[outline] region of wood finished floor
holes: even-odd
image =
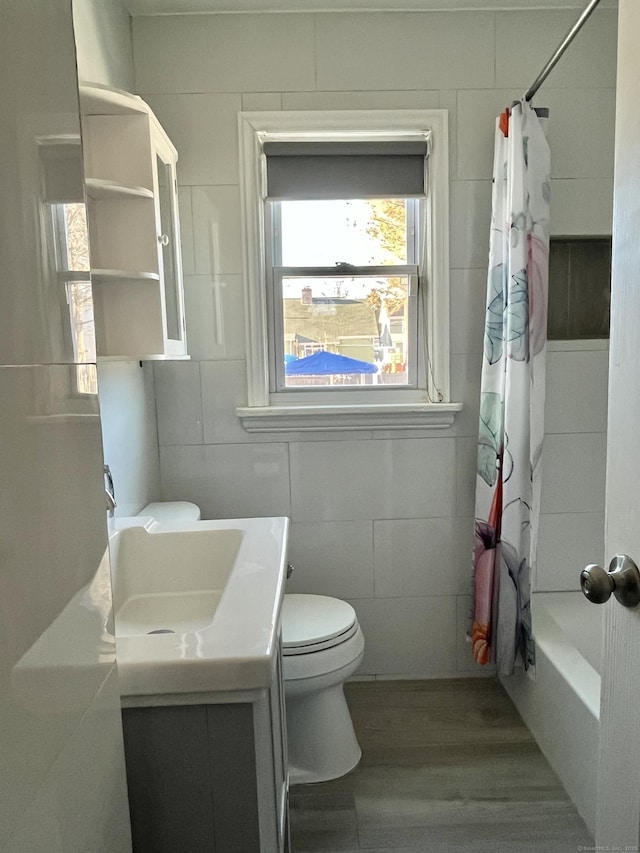
[[[384,853],[463,853],[568,853],[594,845],[586,827],[501,686],[494,679],[469,679],[465,680],[358,682],[346,684],[346,694],[363,754],[359,768],[345,777],[331,782],[293,787],[290,795],[292,853]]]

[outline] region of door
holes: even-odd
[[[619,0],[619,20],[612,286],[605,541],[606,565],[614,554],[626,553],[640,564],[640,55],[640,3],[636,0]],[[601,735],[596,845],[605,850],[638,850],[640,817],[640,608],[626,609],[612,597],[606,605],[601,709]]]

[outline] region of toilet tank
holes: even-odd
[[[167,502],[153,502],[146,505],[138,514],[140,516],[150,516],[160,523],[173,522],[183,522],[196,521],[201,519],[201,510],[197,505],[191,502],[183,501],[169,501]]]

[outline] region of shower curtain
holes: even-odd
[[[480,664],[495,663],[499,674],[511,675],[516,665],[528,668],[535,662],[530,609],[531,570],[535,563],[539,509],[541,454],[544,424],[545,362],[547,310],[550,178],[550,151],[541,122],[533,108],[523,99],[496,120],[491,231],[481,388],[476,487],[475,535],[473,561],[473,611],[470,635],[474,659]]]

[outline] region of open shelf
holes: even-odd
[[[85,183],[87,195],[94,200],[103,200],[137,198],[143,198],[154,199],[154,192],[148,188],[140,186],[129,186],[117,183],[106,179],[87,177]]]
[[[148,114],[150,113],[150,108],[140,97],[118,89],[103,87],[98,84],[81,83],[79,87],[81,110],[84,115]]]
[[[91,269],[92,280],[100,282],[115,281],[124,281],[128,280],[135,281],[160,281],[159,274],[152,272],[130,271],[114,269]]]

